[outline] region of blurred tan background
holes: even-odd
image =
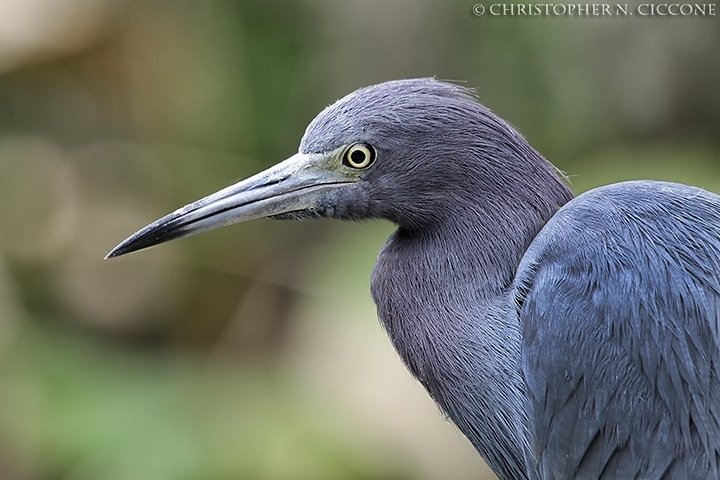
[[[466,479],[494,478],[467,442],[441,415],[399,362],[376,319],[369,293],[370,273],[376,254],[393,227],[380,222],[358,225],[326,221],[291,223],[261,220],[216,231],[111,261],[101,259],[115,244],[152,220],[295,153],[306,124],[327,104],[361,86],[395,78],[426,76],[466,81],[489,107],[518,127],[541,152],[570,175],[575,191],[630,178],[672,179],[720,191],[720,24],[717,17],[615,18],[475,17],[471,2],[416,0],[192,1],[184,0],[0,0],[0,480]]]

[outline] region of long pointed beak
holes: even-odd
[[[286,160],[258,174],[181,208],[158,220],[132,235],[113,249],[105,258],[112,258],[160,244],[171,240],[189,236],[223,226],[247,220],[311,209],[316,205],[319,198],[327,192],[353,182],[353,179],[327,167],[327,160],[323,155],[298,153]]]

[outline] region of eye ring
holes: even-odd
[[[370,145],[364,142],[360,142],[352,145],[347,149],[343,157],[343,164],[354,169],[365,169],[371,166],[374,162],[376,155],[374,148]]]

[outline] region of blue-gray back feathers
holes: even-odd
[[[535,239],[520,265],[516,286],[523,332],[523,365],[530,401],[536,459],[542,479],[596,478],[689,479],[719,478],[720,446],[720,344],[720,197],[697,188],[663,182],[627,182],[592,190],[569,203],[552,218]]]

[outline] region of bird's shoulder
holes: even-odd
[[[520,264],[512,289],[523,329],[523,366],[534,425],[536,455],[541,478],[661,478],[670,472],[670,478],[719,478],[720,440],[720,349],[720,196],[695,187],[663,182],[641,181],[616,184],[591,190],[568,203],[553,216],[530,245]]]

